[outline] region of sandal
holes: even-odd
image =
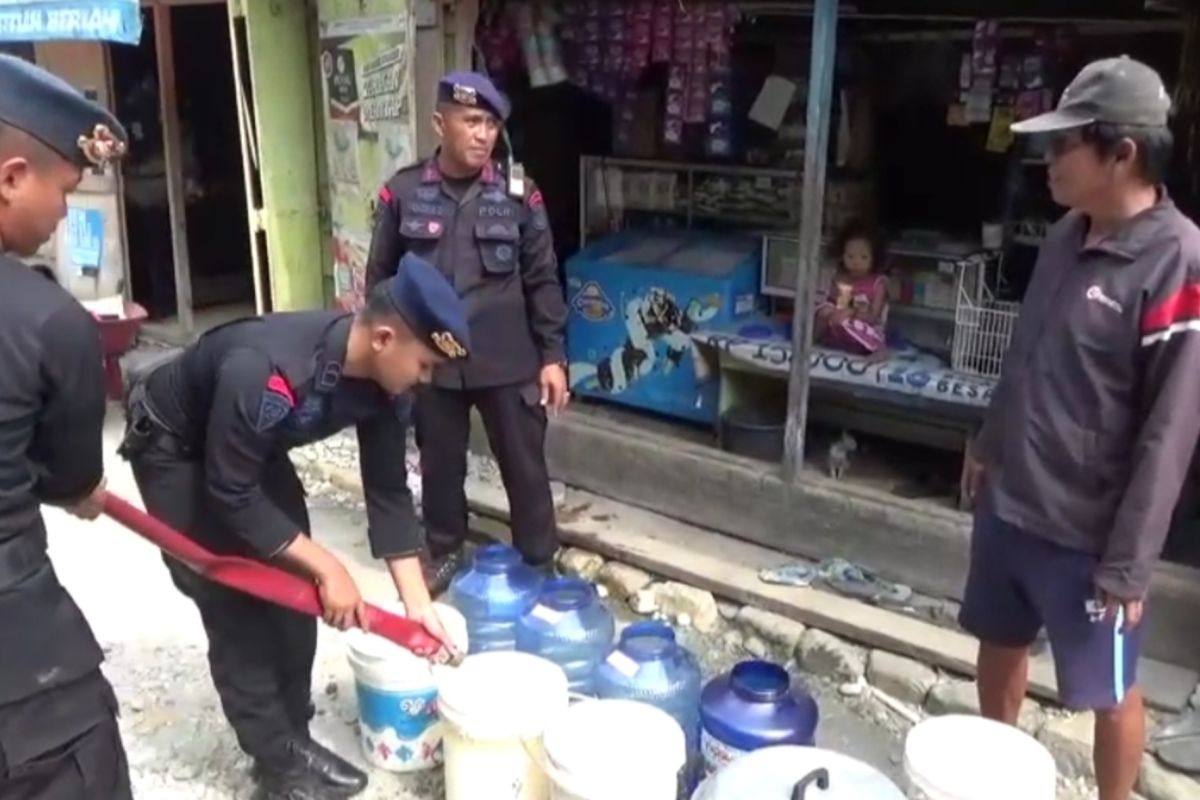
[[[758,576],[761,582],[770,584],[803,588],[810,587],[817,577],[816,570],[811,566],[802,562],[793,562],[781,566],[759,569]]]
[[[906,585],[887,581],[871,571],[851,562],[838,558],[822,561],[818,566],[817,570],[822,580],[834,590],[846,596],[865,600],[877,605],[905,606],[913,595],[912,588]]]

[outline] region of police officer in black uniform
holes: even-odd
[[[437,110],[433,121],[442,145],[433,157],[396,173],[381,190],[367,269],[368,287],[392,275],[400,254],[411,251],[429,259],[450,279],[467,306],[474,349],[469,359],[437,369],[432,385],[417,394],[416,419],[423,478],[422,504],[431,558],[426,577],[436,596],[460,566],[467,525],[467,506],[464,488],[471,407],[479,409],[510,500],[514,543],[530,564],[549,565],[558,546],[557,531],[544,452],[547,410],[558,413],[568,401],[563,331],[566,313],[548,221],[541,192],[517,170],[503,171],[492,159],[500,128],[509,113],[508,101],[485,76],[463,72],[446,75],[439,84]]]
[[[66,211],[65,196],[77,188],[84,171],[123,154],[126,133],[110,114],[61,80],[17,58],[0,56],[0,289],[0,797],[4,800],[123,800],[131,797],[127,765],[115,717],[116,700],[99,667],[104,657],[83,615],[59,581],[47,554],[47,539],[39,504],[61,505],[82,518],[95,518],[103,500],[102,427],[106,410],[98,326],[84,308],[56,283],[24,266],[16,257],[32,255],[54,232]]]
[[[372,554],[387,562],[408,613],[449,646],[423,579],[420,561],[421,535],[407,483],[405,460],[392,443],[405,438],[408,388],[428,381],[439,362],[466,357],[470,342],[462,302],[436,268],[409,254],[395,277],[374,287],[358,315],[332,311],[281,313],[229,323],[210,331],[174,359],[156,368],[130,391],[124,455],[129,459],[148,511],[212,551],[273,561],[313,578],[318,585],[327,623],[342,629],[365,622],[363,601],[346,568],[311,538],[303,487],[287,454],[290,448],[317,441],[352,425],[357,427]],[[315,620],[209,581],[171,557],[164,558],[176,586],[196,603],[209,640],[210,670],[224,709],[242,748],[254,758],[262,797],[292,800],[354,795],[366,785],[366,774],[310,739],[311,681],[317,634]]]

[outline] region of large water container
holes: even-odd
[[[655,621],[640,621],[629,626],[622,632],[618,644],[597,669],[595,677],[595,693],[601,698],[637,700],[653,705],[667,712],[679,723],[685,734],[689,758],[698,753],[701,674],[695,658],[676,641],[674,630],[666,623]]]
[[[700,705],[701,725],[701,750],[706,774],[711,774],[748,752],[774,745],[813,745],[818,721],[818,709],[815,700],[801,688],[792,686],[789,675],[782,667],[766,661],[751,660],[738,663],[730,672],[712,679],[703,689]]]
[[[604,606],[591,583],[578,578],[569,577],[550,580],[544,583],[536,603],[518,622],[516,632],[516,650],[541,656],[559,665],[567,675],[571,692],[591,695],[594,691],[594,674],[597,667],[611,649],[615,630],[614,615]]]
[[[526,564],[515,549],[503,544],[493,544],[481,548],[475,552],[471,565],[454,577],[448,591],[447,600],[463,614],[467,622],[470,653],[515,649],[517,621],[534,606],[544,579],[542,573]]]
[[[744,756],[731,765],[706,779],[692,796],[691,800],[905,800],[905,794],[886,776],[867,764],[836,752],[810,747],[787,745],[763,748]]]
[[[1050,752],[1034,738],[1014,727],[972,715],[950,715],[927,719],[912,728],[906,736],[904,751],[904,766],[908,784],[908,796],[914,800],[1007,800],[1014,797],[1023,800],[1054,800],[1057,788],[1057,774],[1054,760]]]

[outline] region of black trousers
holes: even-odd
[[[0,800],[132,800],[127,761],[116,719],[116,699],[105,677],[97,670],[84,678],[0,707]]]
[[[209,669],[224,711],[243,750],[253,757],[269,761],[278,756],[287,738],[307,735],[311,697],[311,685],[318,630],[315,619],[211,582],[169,556],[163,556],[175,585],[197,605],[209,644]],[[236,533],[222,529],[208,506],[203,463],[180,456],[168,434],[161,434],[130,457],[134,475],[148,512],[208,547],[215,541],[237,542]],[[298,531],[308,532],[309,522],[303,487],[290,461],[283,455],[269,463],[260,485],[264,492],[296,525]]]
[[[416,430],[422,465],[422,509],[431,553],[438,557],[462,547],[467,532],[468,510],[464,484],[467,474],[467,458],[471,407],[478,408],[509,499],[514,545],[529,563],[540,564],[551,559],[558,547],[557,527],[544,450],[547,419],[545,410],[539,403],[539,388],[532,383],[479,389],[455,390],[426,385],[418,392],[415,408]]]

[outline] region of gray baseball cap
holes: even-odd
[[[1097,123],[1151,127],[1167,126],[1171,106],[1171,99],[1160,76],[1151,67],[1125,56],[1094,61],[1085,66],[1065,90],[1055,110],[1013,124],[1010,129],[1017,134],[1039,134],[1074,129]]]

